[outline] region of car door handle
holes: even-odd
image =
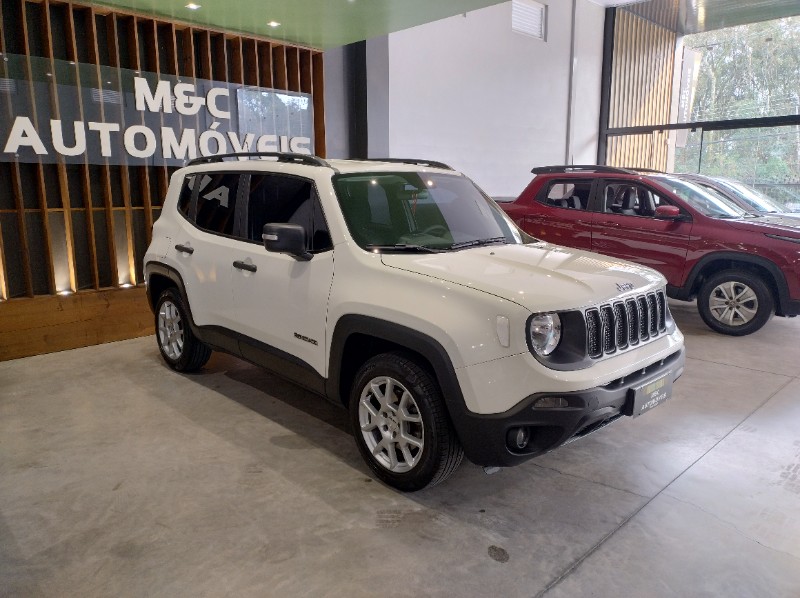
[[[238,260],[233,262],[233,266],[238,269],[247,271],[255,273],[257,270],[257,266],[254,264]]]
[[[190,246],[181,244],[177,244],[176,246],[175,244],[175,249],[180,252],[189,254],[193,254],[194,250],[195,249]]]

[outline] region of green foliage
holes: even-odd
[[[691,116],[691,121],[702,121],[800,114],[800,16],[706,32],[684,37],[684,45],[701,53],[702,58]],[[701,157],[700,169],[703,173],[729,176],[754,184],[796,185],[800,191],[800,127],[789,126],[767,129],[746,129],[704,133],[701,153],[699,131],[690,135],[687,146],[676,151],[676,171],[697,171]]]

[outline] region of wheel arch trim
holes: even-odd
[[[158,297],[153,295],[150,279],[151,275],[158,275],[163,276],[171,280],[177,288],[188,312],[189,322],[193,332],[197,337],[199,332],[195,324],[190,303],[187,296],[183,280],[179,272],[170,266],[160,262],[148,262],[145,266],[145,279],[148,283],[147,286],[147,292],[148,300],[152,310],[154,311]]]
[[[715,262],[741,262],[763,268],[770,274],[773,280],[765,282],[774,284],[777,291],[776,308],[780,315],[790,300],[788,286],[785,276],[778,266],[768,259],[760,256],[745,254],[737,252],[715,252],[702,257],[693,267],[683,287],[677,295],[677,299],[689,299],[697,293],[697,282],[702,272]]]
[[[427,360],[434,369],[434,375],[445,393],[449,395],[455,393],[463,405],[463,398],[452,361],[443,346],[435,339],[421,332],[396,323],[369,316],[348,313],[337,320],[331,339],[328,375],[327,394],[331,399],[341,402],[343,398],[340,390],[342,366],[344,362],[344,348],[351,337],[356,334],[372,337],[378,340],[386,341],[420,354]]]

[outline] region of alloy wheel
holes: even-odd
[[[160,346],[168,358],[175,360],[179,360],[183,352],[184,342],[184,334],[183,325],[179,310],[175,304],[166,299],[161,305],[158,316],[158,337]]]
[[[399,381],[387,376],[372,378],[365,386],[360,397],[358,411],[360,430],[368,450],[379,464],[393,473],[403,473],[412,469],[419,461],[422,455],[424,446],[424,427],[417,403],[412,395]]]
[[[720,322],[730,326],[742,326],[749,323],[756,317],[759,305],[756,293],[750,286],[738,281],[728,281],[718,285],[713,289],[709,298],[709,309],[714,318]]]

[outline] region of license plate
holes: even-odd
[[[629,396],[627,401],[625,414],[633,417],[637,417],[668,400],[671,396],[673,377],[671,370],[660,377],[628,391]]]

